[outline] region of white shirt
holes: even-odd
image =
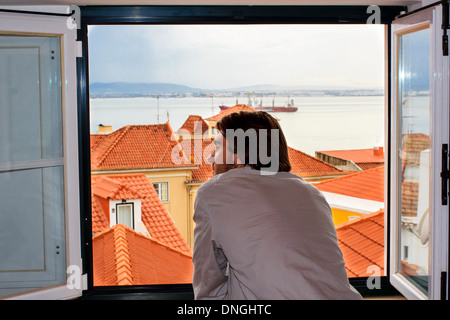
[[[232,170],[215,176],[201,186],[197,193],[194,218],[195,224],[193,258],[194,267],[193,282],[195,299],[361,299],[361,295],[349,284],[341,251],[339,247],[329,205],[319,190],[296,175],[286,172],[280,172],[273,175],[263,175],[258,171],[247,167]]]

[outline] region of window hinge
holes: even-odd
[[[82,286],[81,288],[83,291],[88,289],[88,278],[87,274],[82,274]]]
[[[79,58],[83,57],[82,42],[83,41],[76,41],[76,57],[80,57]]]
[[[442,170],[440,175],[441,177],[441,193],[442,205],[447,205],[448,203],[448,183],[450,176],[450,172],[448,169],[448,144],[443,144],[442,147]]]
[[[443,29],[442,44],[443,56],[447,56],[449,55],[449,51],[448,38],[447,31],[449,28],[449,4],[448,0],[443,2],[442,9],[443,12],[442,17],[442,24],[441,28]]]

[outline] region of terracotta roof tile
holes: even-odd
[[[411,134],[407,134],[403,135],[402,140],[402,167],[409,166],[420,166],[420,152],[424,150],[429,149],[431,141],[429,136],[425,134],[419,133],[415,133]]]
[[[196,134],[198,133],[203,134],[209,129],[208,125],[202,117],[198,115],[189,115],[185,122],[183,124],[177,132],[180,133],[181,131],[188,132],[191,134]],[[196,127],[196,125],[200,125],[200,127]]]
[[[91,135],[91,167],[93,171],[112,170],[140,169],[161,168],[190,166],[188,159],[179,164],[172,162],[172,150],[178,150],[181,157],[184,157],[182,150],[178,143],[169,123],[154,125],[131,125],[123,127],[109,134],[102,135],[102,138],[97,137],[100,135]]]
[[[149,238],[123,225],[119,224],[105,230],[97,235],[93,237],[93,274],[95,286],[130,285],[172,284],[191,283],[193,270],[192,259],[192,255],[183,253],[168,246],[152,238]]]
[[[190,158],[192,163],[199,166],[198,168],[192,169],[192,173],[191,182],[203,182],[209,180],[213,175],[212,169],[212,165],[206,162],[207,157],[211,154],[214,149],[213,139],[185,139],[179,142],[183,149],[186,156]]]
[[[92,229],[94,233],[100,232],[109,226],[109,199],[115,200],[128,199],[141,199],[141,218],[151,237],[180,251],[190,253],[191,250],[175,225],[170,215],[160,201],[155,189],[151,183],[144,174],[127,174],[125,175],[110,175],[106,176],[102,175],[96,176],[92,176]]]
[[[211,117],[205,119],[205,120],[210,121],[218,121],[224,117],[225,116],[232,113],[243,111],[255,111],[257,110],[247,105],[241,104],[236,104],[236,105],[227,109],[223,110],[222,110],[217,114]]]
[[[345,175],[349,172],[338,169],[327,163],[323,161],[317,159],[301,151],[295,149],[291,147],[288,147],[288,153],[291,164],[291,172],[302,177],[306,178],[311,177],[330,176],[334,176]]]
[[[371,276],[373,272],[367,269],[372,266],[376,266],[380,268],[381,276],[384,272],[384,209],[379,211],[369,214],[360,217],[349,221],[335,227],[336,228],[339,246],[343,254],[346,269],[349,277],[364,277]]]
[[[416,217],[417,215],[418,202],[419,188],[419,183],[410,181],[403,181],[401,187],[401,192],[402,196],[401,201],[401,212],[402,216]]]
[[[349,174],[345,176],[332,179],[315,184],[315,185],[320,191],[339,194],[357,198],[365,199],[382,202],[384,201],[384,166],[380,166],[372,169],[355,173]]]

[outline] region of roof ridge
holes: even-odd
[[[113,141],[107,149],[102,155],[102,156],[98,161],[96,165],[99,167],[109,154],[111,151],[118,143],[130,129],[132,125],[127,125],[115,131],[110,134],[111,136],[115,133],[119,133],[118,137],[115,139]],[[122,131],[120,134],[119,131]]]
[[[380,170],[382,167],[384,171],[384,164],[377,167],[349,174],[337,177],[332,179],[317,183],[316,185],[324,184],[344,179],[351,178],[357,175],[366,174],[369,172],[375,171],[376,170]]]
[[[345,171],[336,167],[335,167],[328,163],[322,160],[316,158],[302,151],[289,146],[287,147],[289,148],[304,155],[309,157],[322,163],[329,167],[337,170],[341,172],[345,172]]]
[[[128,285],[133,284],[132,265],[130,262],[130,256],[129,252],[127,234],[126,235],[127,227],[120,224],[118,224],[110,228],[113,229],[114,248],[115,252],[116,270],[117,285]]]

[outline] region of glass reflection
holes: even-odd
[[[429,222],[430,216],[429,212],[430,190],[430,157],[431,153],[430,134],[430,121],[431,115],[429,66],[430,62],[429,43],[429,28],[405,34],[399,37],[399,93],[398,97],[400,134],[400,166],[399,182],[400,190],[399,194],[401,207],[400,224],[400,256],[398,269],[400,273],[406,277],[421,291],[426,295],[428,291],[429,273],[428,251],[429,247]]]

